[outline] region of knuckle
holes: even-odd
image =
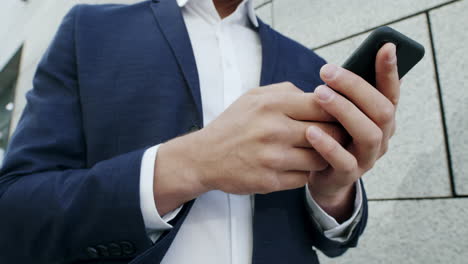
[[[382,142],[384,135],[382,130],[378,129],[377,129],[375,133],[375,137],[371,139],[375,145],[379,145],[379,147]]]
[[[337,150],[338,146],[338,144],[333,142],[330,142],[326,144],[325,145],[322,152],[325,157],[329,157],[333,155]]]
[[[366,147],[373,148],[380,146],[381,143],[383,138],[383,133],[380,129],[376,129],[376,130],[368,135],[364,143]]]
[[[375,161],[371,161],[367,162],[361,165],[362,170],[366,172],[370,170],[374,167]]]
[[[393,96],[390,98],[389,99],[394,106],[397,106],[399,102],[399,100],[398,96]]]
[[[262,92],[265,88],[263,87],[257,87],[252,89],[251,89],[245,94],[257,94]]]
[[[260,163],[263,167],[270,168],[272,169],[281,167],[281,166],[283,162],[283,156],[275,152],[266,152],[262,154],[261,154],[259,160],[260,158]]]
[[[273,94],[269,94],[269,96],[267,96],[266,101],[268,105],[274,107],[273,110],[276,110],[278,105],[280,105],[284,103],[282,97],[278,96],[274,96]]]
[[[383,145],[382,143],[381,152],[381,156],[385,155],[388,151],[389,149],[389,145],[388,143],[384,143]]]
[[[357,170],[358,166],[356,159],[352,159],[352,160],[344,164],[343,168],[341,169],[343,173],[348,174],[352,174]]]
[[[276,191],[280,189],[280,183],[277,177],[274,173],[270,173],[272,174],[267,174],[261,177],[260,179],[259,186],[258,188],[260,193],[265,194],[270,193]]]
[[[390,137],[393,137],[396,132],[397,127],[396,122],[394,122],[392,127],[391,130]]]
[[[286,82],[282,82],[281,85],[286,88],[292,91],[296,91],[299,90],[293,83],[289,81],[284,81]]]
[[[295,176],[295,178],[293,182],[292,182],[290,186],[284,186],[288,189],[295,189],[303,186],[307,184],[309,178],[303,175],[297,175],[299,176]]]
[[[279,136],[276,132],[275,134],[271,129],[267,129],[267,131],[266,132],[262,131],[259,134],[259,142],[260,142],[264,144],[268,144],[273,143],[279,140]]]
[[[386,124],[393,121],[395,113],[395,109],[394,109],[393,105],[388,105],[386,106],[385,106],[380,109],[379,122],[381,124]]]
[[[263,113],[271,111],[272,107],[270,104],[268,97],[263,94],[255,94],[250,97],[250,106],[252,110],[258,113]]]
[[[281,103],[281,98],[273,96],[269,94],[264,94],[260,96],[259,96],[257,104],[257,109],[261,112],[271,112],[276,110],[277,108],[276,106]]]
[[[254,110],[258,110],[263,102],[262,99],[262,95],[257,92],[255,92],[249,91],[248,93],[242,96],[242,99],[245,100],[246,103],[248,108]]]
[[[267,144],[274,143],[279,141],[283,138],[289,133],[287,127],[280,126],[274,123],[268,123],[262,126],[264,127],[258,132],[259,141],[265,144]]]

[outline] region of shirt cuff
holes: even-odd
[[[315,221],[321,228],[327,238],[339,242],[344,242],[348,240],[352,233],[352,232],[357,225],[361,217],[362,199],[363,201],[361,185],[361,182],[358,180],[355,187],[356,191],[354,206],[354,210],[352,216],[347,220],[340,225],[333,217],[329,215],[316,203],[311,194],[307,185],[305,189],[306,195],[306,199],[310,212],[311,216]]]
[[[157,210],[154,198],[153,182],[154,180],[154,166],[160,144],[146,150],[142,158],[140,174],[140,206],[146,230],[149,237],[155,242],[160,235],[165,231],[170,229],[173,227],[168,222],[175,218],[182,208],[182,206],[172,211],[161,217]]]

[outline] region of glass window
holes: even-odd
[[[0,165],[2,162],[6,147],[8,143],[10,124],[13,111],[14,107],[14,98],[16,83],[18,76],[20,60],[22,48],[21,47],[7,64],[0,72]]]

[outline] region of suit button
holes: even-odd
[[[133,255],[135,253],[135,249],[132,243],[131,243],[127,241],[122,241],[124,242],[120,242],[120,245],[122,249],[123,254],[128,255]]]
[[[99,255],[104,257],[108,257],[109,255],[108,247],[104,245],[99,245],[95,247],[98,249],[99,253]]]
[[[110,256],[121,256],[122,254],[122,250],[121,246],[116,243],[110,243],[108,247]]]
[[[89,257],[92,258],[98,258],[99,256],[98,250],[96,248],[92,247],[88,247],[86,250],[88,254]]]

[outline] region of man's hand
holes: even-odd
[[[354,184],[364,173],[371,169],[379,158],[386,153],[389,141],[395,131],[396,126],[395,117],[396,107],[399,99],[400,83],[398,76],[394,44],[386,44],[380,50],[376,59],[376,72],[377,88],[373,87],[358,76],[342,68],[332,65],[325,65],[321,71],[321,76],[328,86],[321,86],[316,89],[317,101],[324,110],[338,120],[352,137],[352,141],[349,145],[344,146],[315,126],[311,126],[307,131],[307,139],[315,150],[319,152],[330,165],[327,169],[318,172],[312,171],[309,178],[309,190],[316,201],[325,211],[339,221],[347,219],[351,215],[354,193]]]
[[[339,144],[344,143],[349,136],[333,117],[322,109],[313,93],[305,93],[290,83],[283,83],[254,89],[243,95],[216,119],[202,130],[174,139],[160,146],[155,166],[154,192],[158,212],[162,215],[178,207],[182,204],[210,190],[220,190],[228,193],[241,194],[267,193],[301,187],[307,183],[310,171],[320,171],[328,167],[328,163],[312,148],[306,137],[306,129],[312,126],[318,128]]]

